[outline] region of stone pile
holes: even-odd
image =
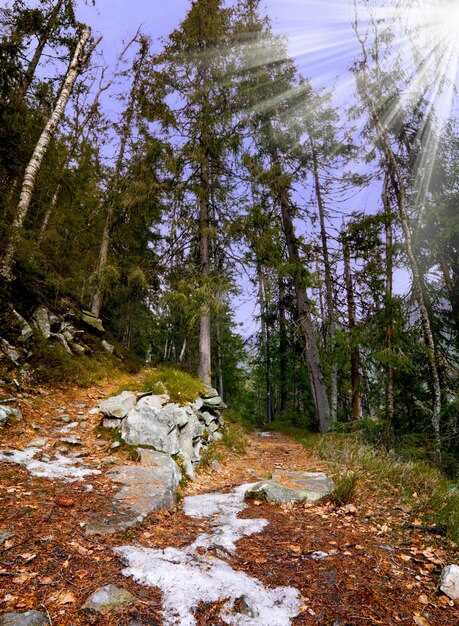
[[[78,314],[72,311],[59,316],[42,305],[34,310],[28,321],[16,311],[12,309],[12,314],[15,320],[19,335],[18,339],[19,343],[14,347],[6,338],[0,338],[0,358],[5,358],[16,365],[20,365],[22,347],[26,348],[28,342],[34,334],[34,328],[38,330],[45,339],[60,344],[70,355],[80,355],[90,351],[84,343],[84,336],[86,332],[100,338],[104,335],[105,331],[101,320],[85,310]],[[100,345],[102,349],[110,353],[114,352],[114,346],[108,343],[105,339],[101,339]]]
[[[156,395],[149,393],[137,393],[125,391],[119,395],[100,402],[97,410],[103,413],[103,426],[118,429],[124,441],[128,444],[140,446],[150,446],[158,451],[180,457],[188,478],[194,479],[194,466],[201,460],[201,453],[213,441],[219,440],[222,436],[219,431],[223,424],[223,419],[218,411],[226,407],[216,390],[209,388],[205,394],[194,402],[184,406],[171,402],[167,394]]]

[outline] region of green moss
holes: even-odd
[[[116,391],[114,395],[126,390],[133,391],[152,392],[156,394],[160,394],[167,393],[172,401],[181,404],[194,401],[205,392],[205,388],[201,381],[182,371],[167,367],[159,367],[145,370],[140,378],[134,382],[122,386]]]

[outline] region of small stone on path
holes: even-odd
[[[82,608],[87,610],[91,610],[105,615],[116,609],[125,605],[139,602],[129,591],[111,584],[105,586],[98,589],[87,599]]]

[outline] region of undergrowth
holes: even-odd
[[[194,401],[205,392],[205,388],[202,382],[185,372],[175,369],[167,367],[145,369],[141,377],[133,382],[120,386],[114,395],[124,391],[147,392],[151,392],[155,394],[162,394],[167,393],[171,401],[181,404]]]
[[[422,517],[427,524],[436,524],[443,527],[450,539],[456,541],[459,537],[459,492],[453,488],[441,471],[426,461],[405,461],[395,454],[378,450],[362,442],[355,436],[334,434],[320,439],[316,447],[319,456],[328,462],[338,482],[342,481],[342,487],[344,491],[352,486],[353,491],[358,486],[363,485],[377,496],[394,500],[398,503],[409,504],[415,514]]]

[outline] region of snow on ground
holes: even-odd
[[[291,618],[299,614],[300,594],[297,589],[286,587],[267,589],[256,579],[242,572],[233,570],[225,561],[210,554],[203,554],[203,548],[220,548],[233,553],[237,539],[262,531],[268,522],[264,519],[246,520],[238,519],[237,514],[245,508],[244,493],[252,485],[242,485],[233,492],[226,494],[217,493],[185,498],[184,511],[190,517],[211,519],[212,527],[209,533],[199,535],[195,542],[186,548],[151,549],[133,546],[122,546],[114,549],[128,563],[122,574],[133,577],[140,584],[159,587],[163,594],[163,615],[166,626],[192,626],[197,624],[192,612],[201,601],[208,602],[226,601],[220,617],[226,624],[241,626],[288,626]],[[234,606],[236,599],[243,608],[242,612],[237,612]]]
[[[26,467],[31,474],[40,477],[61,480],[68,482],[74,482],[82,479],[89,475],[102,473],[98,470],[94,470],[81,466],[77,466],[78,461],[61,455],[62,454],[56,453],[55,459],[47,461],[41,461],[34,458],[37,453],[42,452],[40,448],[31,447],[24,450],[9,450],[0,452],[0,461],[18,464]]]

